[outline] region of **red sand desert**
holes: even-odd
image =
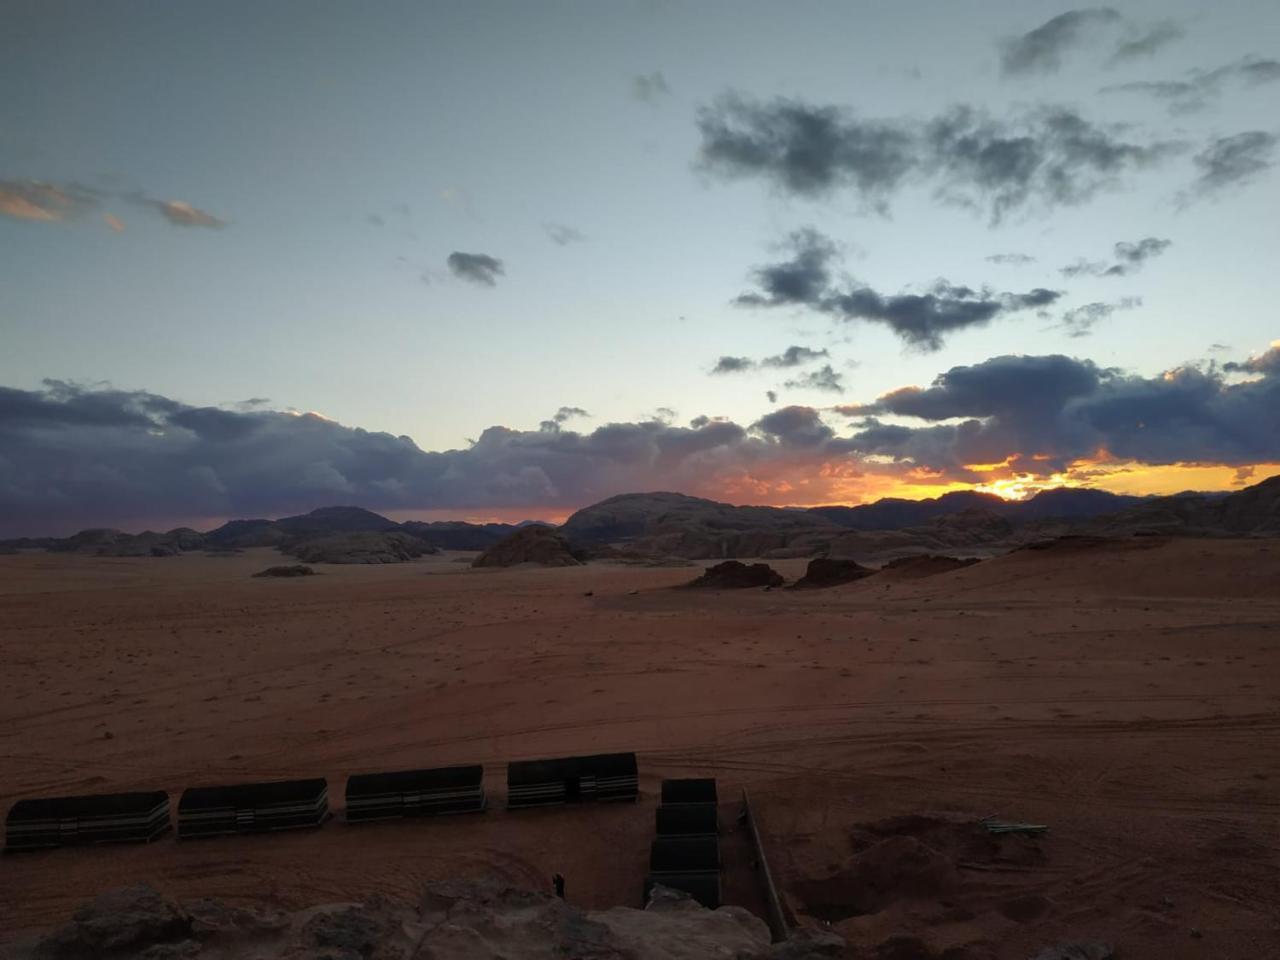
[[[116,559],[34,553],[0,557],[0,803],[41,796],[191,785],[296,776],[327,775],[338,808],[345,774],[476,761],[487,764],[488,814],[355,828],[337,821],[310,833],[28,853],[0,859],[0,939],[12,942],[65,919],[79,901],[137,880],[181,897],[212,896],[295,907],[380,894],[410,897],[423,879],[486,872],[543,888],[555,870],[567,876],[569,900],[589,908],[638,903],[661,777],[715,775],[726,801],[749,789],[787,907],[800,922],[827,921],[864,949],[907,931],[937,950],[967,945],[979,955],[1019,959],[1060,940],[1111,940],[1125,958],[1280,956],[1280,545],[1275,541],[1151,540],[1016,553],[925,579],[879,576],[829,590],[704,592],[671,589],[698,571],[600,564],[560,569],[471,570],[449,553],[404,565],[319,568],[324,575],[285,581],[249,577],[280,558],[266,549],[231,557]],[[642,803],[504,812],[504,761],[610,750],[639,751]],[[989,838],[975,820],[989,815],[1050,825],[1044,838]],[[759,908],[753,885],[731,881],[729,899]],[[804,561],[773,562],[791,580]]]

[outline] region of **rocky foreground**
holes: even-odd
[[[844,940],[829,931],[803,930],[786,943],[772,946],[767,925],[741,907],[707,910],[685,895],[659,887],[646,910],[618,906],[605,911],[585,912],[551,895],[515,889],[496,882],[465,882],[427,886],[416,905],[376,899],[360,904],[335,904],[289,913],[266,908],[244,908],[209,899],[179,903],[146,886],[133,886],[105,894],[79,908],[69,923],[17,954],[25,960],[81,960],[135,957],[150,960],[257,958],[264,960],[499,960],[705,960],[712,957],[739,960],[796,960],[849,956]]]

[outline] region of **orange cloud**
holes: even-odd
[[[16,219],[41,222],[55,222],[62,221],[80,212],[95,201],[88,193],[77,188],[59,186],[39,181],[27,180],[0,181],[0,214]]]
[[[108,213],[104,215],[104,219],[108,226],[114,231],[118,233],[122,232],[126,229],[123,223],[118,217]]]

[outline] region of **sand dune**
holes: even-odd
[[[486,762],[495,809],[480,817],[356,828],[337,823],[310,834],[37,853],[0,860],[0,917],[10,940],[59,921],[83,898],[140,879],[176,895],[268,900],[289,908],[380,893],[410,897],[423,879],[488,872],[542,887],[553,870],[568,876],[570,900],[590,909],[639,901],[657,780],[668,775],[717,775],[723,797],[750,788],[789,907],[799,917],[822,917],[864,947],[908,931],[934,951],[968,945],[972,956],[1022,957],[1061,939],[1110,939],[1130,958],[1266,956],[1280,954],[1280,547],[1273,541],[1151,541],[1024,551],[948,573],[912,580],[875,577],[823,591],[675,591],[697,571],[593,564],[563,569],[472,570],[448,553],[394,566],[324,567],[321,576],[273,581],[249,576],[279,559],[267,549],[230,557],[106,558],[31,553],[0,557],[0,646],[8,669],[0,678],[0,804],[28,796],[184,785],[299,775],[327,775],[338,799],[345,773],[467,762]],[[643,804],[512,813],[501,811],[503,760],[617,749],[641,751]],[[867,896],[866,851],[886,842],[922,861],[941,881],[888,877],[889,895]],[[973,820],[990,814],[1051,824],[1046,838],[989,849],[974,839]],[[792,581],[805,561],[772,561]]]

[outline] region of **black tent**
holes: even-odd
[[[178,809],[178,837],[185,838],[240,833],[253,833],[321,826],[329,818],[327,784],[323,778],[301,780],[190,788],[183,792]]]
[[[487,803],[483,785],[483,767],[478,765],[354,775],[348,778],[346,788],[346,820],[350,822],[483,811]]]
[[[6,818],[6,851],[12,851],[69,845],[117,842],[150,842],[170,829],[169,796],[164,790],[113,794],[21,799],[11,807]]]

